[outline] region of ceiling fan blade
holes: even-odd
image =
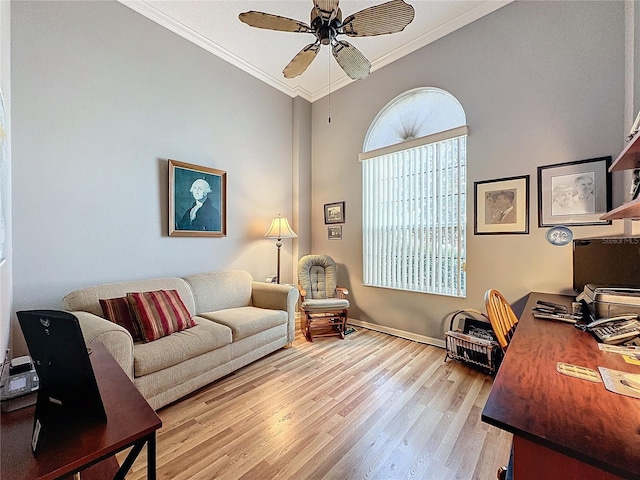
[[[346,41],[336,40],[332,45],[333,56],[344,71],[351,79],[358,80],[367,77],[370,72],[371,64],[358,49]]]
[[[322,18],[328,22],[332,20],[336,17],[338,10],[339,0],[314,0],[314,4],[315,8]]]
[[[250,11],[239,14],[239,19],[243,22],[250,26],[258,28],[288,32],[307,32],[311,29],[306,23],[285,17],[275,15],[262,12]]]
[[[316,43],[307,45],[298,53],[284,69],[283,72],[285,78],[293,78],[303,73],[315,58],[320,48],[320,44],[317,41]]]
[[[413,7],[402,0],[391,0],[389,2],[364,9],[351,15],[344,20],[343,25],[339,32],[352,37],[356,37],[373,36],[400,32],[414,19],[415,11]]]

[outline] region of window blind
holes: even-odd
[[[365,285],[462,297],[466,296],[465,262],[466,254],[466,133],[442,140],[442,136],[431,142],[399,150],[388,152],[362,160],[363,188],[363,276]]]

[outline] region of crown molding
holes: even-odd
[[[354,82],[345,74],[334,80],[330,84],[312,92],[298,85],[292,86],[258,68],[154,7],[143,0],[117,0],[118,2],[200,47],[258,79],[293,98],[299,96],[312,103],[345,86]],[[378,59],[372,62],[371,72],[378,70],[411,53],[496,10],[515,0],[487,0],[470,10],[407,43]]]
[[[300,96],[311,102],[312,95],[306,90],[298,86],[292,87],[268,74],[200,34],[169,16],[147,3],[141,0],[117,0],[118,2],[171,31],[220,58],[293,98],[293,97]]]
[[[411,53],[469,24],[516,0],[489,0],[482,3],[470,10],[407,43],[372,62],[371,72],[378,70]],[[352,82],[348,76],[344,75],[335,81],[319,90],[312,93],[310,102],[313,102],[343,87]]]

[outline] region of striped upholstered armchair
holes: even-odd
[[[338,335],[344,339],[350,303],[346,298],[348,290],[337,286],[337,265],[331,257],[326,255],[305,255],[298,262],[298,287],[301,297],[301,330],[307,340],[312,342],[314,336]]]

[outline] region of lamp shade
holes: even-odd
[[[282,217],[280,215],[273,219],[271,225],[268,230],[264,236],[268,238],[274,238],[278,239],[289,238],[296,238],[297,234],[293,231],[287,219]]]

